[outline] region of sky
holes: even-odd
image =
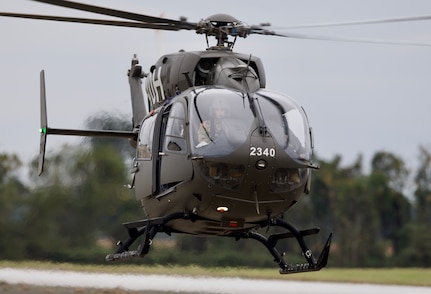
[[[264,64],[268,89],[286,93],[304,107],[313,128],[316,154],[327,161],[340,154],[348,166],[361,154],[366,166],[377,151],[391,152],[403,158],[411,169],[417,165],[420,144],[431,149],[431,47],[402,46],[291,39],[271,36],[253,35],[237,41],[234,51],[259,56]],[[99,112],[121,113],[131,118],[130,92],[126,74],[133,54],[137,54],[145,72],[162,56],[182,49],[189,51],[206,49],[205,38],[190,31],[172,32],[18,19],[0,17],[0,153],[16,153],[25,164],[38,155],[39,147],[39,72],[45,69],[48,117],[48,126],[58,128],[83,128],[86,118]],[[409,41],[431,43],[431,21],[423,21],[325,28],[285,29],[292,25],[431,15],[431,0],[322,0],[212,1],[80,0],[86,3],[155,16],[177,19],[184,15],[193,23],[216,13],[227,13],[250,25],[270,22],[275,31],[350,38]],[[97,17],[96,15],[24,0],[1,0],[0,11],[83,17]],[[47,146],[47,156],[64,143],[79,143],[81,139],[56,136],[49,136]]]

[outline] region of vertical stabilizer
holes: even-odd
[[[46,99],[45,82],[44,71],[43,69],[40,73],[40,114],[41,118],[40,125],[40,147],[38,167],[38,174],[41,175],[43,171],[44,162],[45,154],[46,138],[47,122]]]
[[[131,63],[131,67],[128,73],[131,94],[131,98],[133,117],[133,127],[137,127],[149,111],[148,101],[145,101],[142,89],[142,79],[144,75],[142,71],[142,66],[140,65],[136,55],[134,55]]]

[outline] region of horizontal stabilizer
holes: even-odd
[[[100,137],[106,137],[127,138],[134,139],[138,136],[136,132],[128,131],[105,130],[92,130],[70,129],[66,129],[52,128],[44,127],[46,128],[41,128],[40,133],[48,135],[64,135],[77,136]]]

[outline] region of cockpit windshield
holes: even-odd
[[[310,132],[306,116],[302,108],[292,99],[282,94],[262,89],[256,94],[267,127],[273,137],[278,143],[289,155],[293,159],[301,161],[309,161],[311,156]]]
[[[253,114],[250,110],[248,97],[240,92],[219,88],[207,88],[197,93],[194,101],[194,105],[191,117],[192,122],[190,126],[193,152],[196,154],[216,157],[223,156],[232,152],[245,143],[252,126],[254,118]]]
[[[190,128],[193,153],[197,155],[216,157],[228,155],[246,142],[250,133],[261,125],[266,127],[266,135],[270,135],[284,150],[292,159],[303,162],[311,159],[310,131],[306,116],[303,110],[294,100],[282,94],[264,89],[259,90],[250,97],[244,93],[230,89],[218,88],[206,88],[197,91],[193,103]]]

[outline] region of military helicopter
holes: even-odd
[[[145,219],[124,223],[130,238],[119,242],[117,251],[106,256],[107,262],[147,255],[157,233],[180,233],[194,235],[231,237],[235,239],[254,239],[266,247],[283,274],[318,271],[327,265],[332,237],[330,233],[318,258],[314,256],[303,237],[319,233],[319,228],[300,230],[282,218],[283,214],[298,202],[301,196],[310,192],[311,171],[319,167],[312,162],[313,133],[304,110],[298,103],[286,95],[266,89],[266,79],[262,61],[256,56],[234,52],[233,48],[238,37],[244,38],[253,34],[299,38],[309,38],[303,35],[283,35],[267,29],[267,25],[249,26],[227,14],[216,14],[193,24],[183,19],[177,20],[155,17],[63,0],[35,0],[39,2],[105,15],[123,18],[128,21],[103,20],[15,13],[0,13],[0,16],[164,30],[191,30],[206,36],[207,50],[189,52],[181,51],[163,56],[145,72],[137,57],[133,57],[128,72],[134,125],[130,131],[106,130],[81,130],[50,128],[47,122],[44,70],[40,75],[41,121],[41,138],[39,160],[39,174],[43,173],[46,141],[47,135],[97,136],[126,138],[137,149],[132,168],[133,179],[128,188],[132,188],[146,215]],[[286,261],[282,252],[277,249],[278,240],[296,238],[305,259],[304,264],[291,264]],[[258,228],[278,227],[285,231],[267,236],[257,232]],[[216,45],[210,46],[209,37],[215,37]],[[142,236],[135,250],[129,248]],[[408,18],[383,21],[419,20]],[[141,88],[145,78],[146,96]],[[379,21],[362,21],[361,23],[374,23]]]

